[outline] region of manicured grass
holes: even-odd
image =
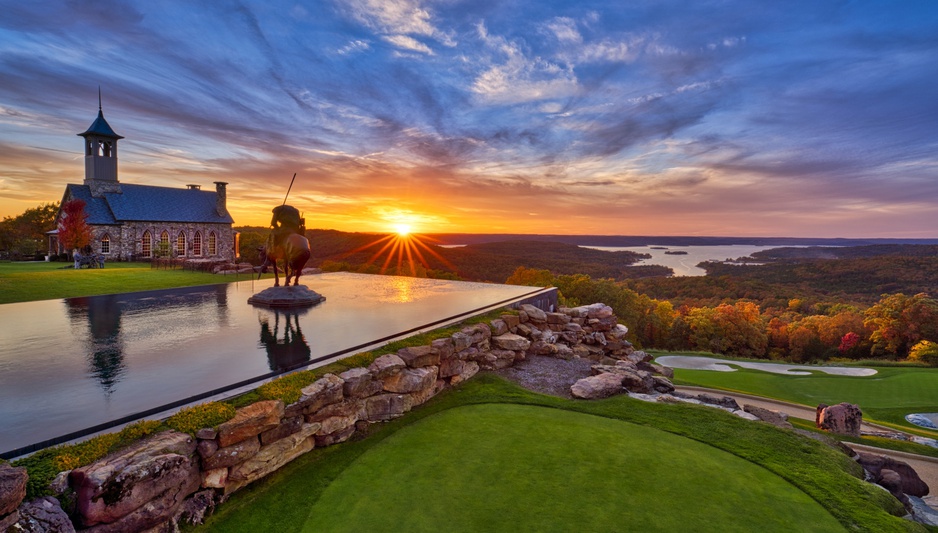
[[[71,263],[54,262],[24,263],[7,263],[0,263],[0,304],[40,300],[142,291],[180,287],[225,283],[250,278],[250,274],[230,275],[219,275],[203,272],[161,269],[151,269],[149,263],[133,263],[121,262],[107,263],[105,269],[73,269]]]
[[[699,451],[709,446],[761,467],[788,482],[824,507],[846,530],[878,532],[893,531],[926,531],[923,527],[897,517],[905,512],[900,503],[884,491],[859,479],[861,468],[842,453],[813,440],[765,424],[748,422],[723,411],[692,405],[649,404],[621,396],[599,401],[574,401],[534,394],[491,374],[483,374],[456,388],[445,392],[400,419],[373,427],[370,437],[312,451],[277,472],[235,494],[198,531],[262,531],[297,532],[321,519],[309,514],[333,484],[369,452],[398,431],[438,413],[461,406],[483,404],[535,405],[627,422],[620,431],[663,435],[649,428],[689,439],[686,447],[694,457],[709,455]],[[642,513],[641,507],[631,505],[632,491],[627,498],[605,494],[616,481],[627,484],[631,466],[610,468],[596,484],[604,488],[591,492],[591,502],[573,521],[560,523],[558,530],[585,531],[579,524],[593,513],[616,513],[623,519],[611,530],[629,530],[630,513]],[[667,496],[669,490],[682,490],[656,481],[680,474],[682,466],[659,461],[653,475],[644,475],[640,490],[670,501],[672,510],[696,504],[705,495],[698,492],[687,498]],[[615,434],[614,425],[597,424],[596,437],[606,451],[602,457],[588,457],[579,446],[563,447],[569,461],[620,461],[618,446],[629,446],[601,436]],[[489,486],[478,486],[461,497],[474,505],[499,504],[487,494],[507,476],[493,466]],[[439,455],[456,464],[467,458],[440,448],[436,441],[423,441],[411,445],[411,455]],[[711,523],[732,531],[734,518],[712,517],[703,511],[691,521],[687,520],[678,530],[694,530],[698,525]],[[773,496],[746,508],[737,508],[737,514],[762,515],[779,504]],[[554,484],[549,498],[559,508],[567,498],[581,498],[567,491],[568,483]],[[423,494],[411,502],[415,508],[437,497],[433,492]],[[511,509],[499,527],[515,530],[512,520],[517,509]],[[450,441],[472,438],[468,429]],[[788,530],[800,530],[801,520],[797,518]],[[537,462],[510,467],[536,469]],[[390,528],[406,531],[406,525],[388,523]],[[558,438],[562,431],[552,431],[545,440]],[[524,454],[528,460],[537,461],[538,453]],[[358,493],[353,496],[364,499],[372,497],[371,493]],[[721,480],[730,485],[736,481],[729,475]],[[656,452],[657,440],[652,440],[650,453]],[[450,531],[445,520],[437,529]],[[633,431],[634,424],[649,432]],[[670,459],[673,449],[661,454]],[[456,507],[469,502],[451,501]],[[688,473],[687,484],[695,485]],[[519,444],[531,445],[527,439]]]
[[[930,432],[906,422],[904,416],[910,413],[938,412],[938,369],[924,368],[876,367],[877,374],[872,376],[833,376],[817,371],[808,376],[792,376],[741,368],[734,372],[722,372],[699,370],[675,369],[675,384],[692,385],[741,392],[813,406],[823,403],[830,405],[842,402],[854,403],[860,406],[865,418],[909,429],[914,429],[923,434],[938,436],[938,432]]]
[[[488,404],[454,408],[408,426],[369,450],[328,487],[311,510],[303,532],[456,531],[617,531],[626,523],[630,531],[682,531],[692,522],[696,531],[791,531],[795,522],[799,531],[845,531],[823,507],[789,483],[764,469],[721,450],[670,433],[617,420],[556,409],[508,404]]]

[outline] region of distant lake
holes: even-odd
[[[618,247],[592,246],[581,246],[587,248],[606,251],[630,251],[652,255],[651,259],[640,260],[636,265],[660,265],[672,268],[675,276],[702,276],[707,273],[696,265],[705,261],[722,261],[750,256],[754,252],[776,248],[781,246],[729,245],[701,246],[694,245],[684,246],[663,246],[652,245],[648,246]],[[671,255],[675,252],[685,252],[687,254]]]

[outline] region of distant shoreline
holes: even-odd
[[[438,244],[447,245],[463,245],[516,240],[525,241],[556,242],[585,246],[631,247],[636,246],[713,246],[736,245],[771,246],[853,246],[895,244],[909,244],[932,245],[938,244],[938,238],[928,239],[871,238],[867,239],[837,238],[744,237],[649,236],[558,235],[492,234],[478,234],[448,233],[446,234],[425,234]]]

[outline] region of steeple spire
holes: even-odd
[[[117,141],[123,137],[114,132],[103,116],[101,89],[99,85],[98,91],[99,101],[99,112],[91,126],[85,132],[77,134],[84,138],[85,150],[85,184],[92,187],[92,195],[97,196],[109,192],[120,192],[120,187],[118,181],[117,154]]]

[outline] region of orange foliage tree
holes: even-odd
[[[58,231],[59,241],[64,245],[66,249],[80,249],[90,243],[92,238],[91,229],[87,223],[88,216],[84,209],[86,204],[82,199],[74,199],[62,204],[62,217],[59,223]]]

